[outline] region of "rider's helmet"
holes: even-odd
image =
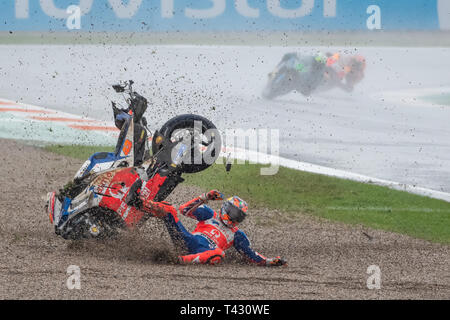
[[[319,63],[324,64],[326,63],[328,58],[327,57],[326,55],[320,52],[314,56],[315,61]]]
[[[248,207],[247,203],[243,200],[236,196],[234,196],[229,198],[224,201],[220,210],[220,217],[223,223],[229,227],[232,227],[239,223],[243,222],[247,215]]]

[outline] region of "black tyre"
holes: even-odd
[[[281,70],[274,74],[269,75],[269,79],[267,84],[263,92],[262,96],[266,99],[270,100],[275,98],[279,96],[285,95],[289,93],[295,89],[295,84],[297,80],[297,75],[287,71]]]
[[[181,171],[185,173],[196,173],[204,170],[213,164],[220,154],[222,143],[220,135],[215,125],[209,120],[201,116],[193,114],[184,114],[175,117],[166,122],[158,132],[173,141],[183,136],[186,137],[186,135],[191,138],[190,145],[191,149],[187,156],[183,160],[181,167]],[[155,155],[162,146],[157,144],[152,139],[152,151]]]
[[[89,239],[93,238],[100,239],[107,239],[116,237],[118,234],[120,229],[123,229],[125,226],[123,221],[119,215],[113,211],[103,208],[94,208],[78,215],[68,222],[61,234],[63,238],[72,240]]]

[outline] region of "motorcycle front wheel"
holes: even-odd
[[[295,85],[297,78],[297,76],[284,70],[281,70],[277,72],[269,75],[268,83],[264,89],[262,95],[264,99],[271,100],[280,96],[285,95],[289,93],[295,89]]]
[[[70,240],[93,239],[91,238],[102,239],[109,239],[118,236],[119,230],[125,228],[124,222],[116,212],[104,208],[96,207],[79,214],[68,222],[64,229],[58,232],[56,232],[65,239]]]

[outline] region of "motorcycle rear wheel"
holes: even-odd
[[[215,162],[219,156],[222,144],[221,137],[215,125],[209,120],[201,116],[193,114],[184,114],[175,117],[166,122],[159,131],[160,134],[173,140],[178,135],[183,135],[183,131],[189,133],[192,138],[191,152],[189,161],[184,161],[181,165],[181,171],[184,173],[195,173],[205,170]],[[152,151],[154,155],[159,151],[162,146],[157,144],[153,139],[152,142]],[[203,146],[195,144],[194,137],[196,134],[202,136]]]

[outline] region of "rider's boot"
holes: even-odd
[[[223,260],[225,256],[225,252],[221,249],[219,248],[215,248],[217,249],[205,251],[200,253],[181,256],[178,257],[178,262],[181,264],[209,264],[214,265],[219,263]]]

